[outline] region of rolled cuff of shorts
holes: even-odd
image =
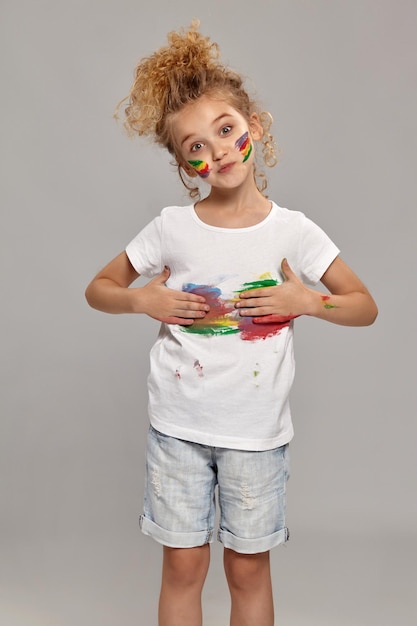
[[[229,548],[239,553],[248,554],[254,554],[268,551],[278,545],[286,542],[289,538],[289,531],[287,527],[265,537],[247,539],[238,537],[227,531],[222,529],[218,530],[218,540],[223,544],[225,548]]]
[[[176,532],[170,531],[161,527],[143,515],[139,518],[139,524],[143,533],[151,537],[159,543],[168,547],[179,548],[186,548],[197,547],[213,542],[213,530],[211,529],[203,531],[191,532]]]

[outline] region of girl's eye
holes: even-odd
[[[231,132],[232,128],[229,124],[221,129],[221,134],[224,135],[229,134]]]
[[[203,144],[201,143],[196,143],[191,147],[191,151],[194,152],[200,150],[203,146]]]

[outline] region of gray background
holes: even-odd
[[[1,467],[0,622],[8,626],[103,626],[155,624],[161,548],[139,533],[136,521],[141,508],[148,352],[159,325],[142,317],[108,316],[89,309],[82,294],[87,283],[166,204],[188,202],[165,153],[139,140],[128,140],[112,117],[114,105],[127,93],[137,59],[164,44],[166,33],[200,17],[203,31],[219,42],[223,59],[245,75],[275,119],[274,131],[282,152],[280,165],[270,173],[270,196],[283,206],[303,211],[326,230],[373,293],[381,311],[375,326],[363,329],[342,328],[308,318],[296,321],[297,377],[292,399],[296,436],[293,442],[289,505],[290,544],[272,553],[278,621],[287,626],[410,626],[416,623],[417,539],[415,380],[415,289],[413,268],[416,225],[416,42],[417,4],[412,0],[305,0],[180,2],[119,0],[3,0],[1,6],[1,220],[2,287],[1,291],[2,365],[0,463]],[[228,596],[221,568],[221,548],[216,544],[204,598],[207,624],[227,624]]]

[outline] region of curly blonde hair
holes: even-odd
[[[242,77],[219,62],[219,45],[198,32],[199,20],[193,20],[188,30],[168,33],[168,46],[162,47],[148,57],[143,58],[138,64],[135,71],[135,78],[129,93],[117,106],[115,118],[123,105],[125,116],[124,125],[130,135],[146,136],[167,149],[171,155],[176,156],[176,147],[171,125],[173,115],[182,109],[186,104],[195,101],[203,95],[207,95],[227,101],[232,106],[249,122],[250,116],[253,112],[257,112],[263,129],[262,150],[264,163],[270,168],[278,162],[274,139],[269,131],[272,121],[271,115],[266,112],[258,111],[258,106],[249,96],[244,86]],[[176,163],[180,178],[192,197],[199,197],[199,189],[186,179],[180,164]],[[265,174],[257,172],[255,166],[254,171],[255,180],[259,178],[258,189],[262,192],[266,189],[267,183]]]

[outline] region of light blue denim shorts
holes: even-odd
[[[213,541],[216,512],[215,490],[218,485],[219,520],[218,539],[226,547],[241,553],[252,554],[266,551],[288,540],[289,532],[285,525],[286,497],[286,485],[289,474],[289,453],[288,444],[275,449],[257,452],[212,447],[174,438],[158,432],[151,425],[148,435],[144,512],[140,519],[141,530],[163,545],[178,548],[186,548],[200,546]]]

